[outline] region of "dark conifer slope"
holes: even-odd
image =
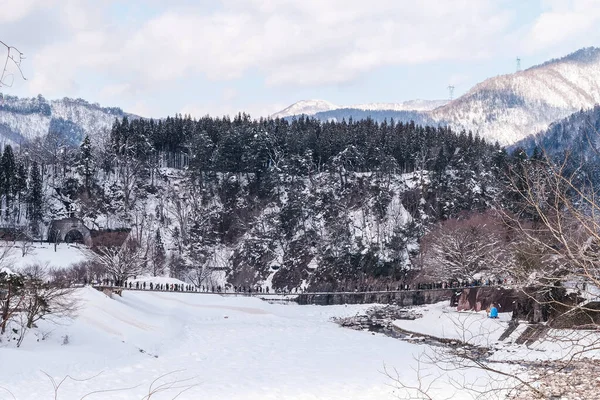
[[[600,137],[600,106],[596,106],[586,111],[582,110],[570,116],[551,125],[548,130],[532,135],[512,146],[510,150],[523,149],[532,157],[539,157],[544,153],[554,162],[560,165],[566,161],[566,173],[577,171],[581,178],[588,180],[594,184],[600,183]]]

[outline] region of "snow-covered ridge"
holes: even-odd
[[[78,142],[86,135],[95,136],[110,129],[115,119],[128,115],[119,108],[113,107],[102,107],[97,104],[92,104],[84,100],[65,98],[58,100],[47,100],[39,94],[36,98],[20,98],[12,96],[3,96],[0,102],[0,126],[4,129],[0,129],[0,140],[4,143],[19,144],[28,140],[45,135],[50,131],[58,132],[73,142]]]
[[[600,48],[592,47],[586,47],[578,50],[563,57],[552,59],[541,64],[530,67],[528,70],[544,67],[548,65],[559,63],[570,62],[576,62],[580,63],[591,62],[596,62],[600,56]]]
[[[293,104],[286,108],[276,113],[271,115],[272,118],[284,118],[289,116],[300,115],[313,115],[319,112],[328,111],[340,108],[332,103],[322,100],[303,100]]]
[[[298,115],[303,115],[312,116],[321,112],[331,111],[345,109],[353,109],[367,111],[429,111],[449,103],[447,100],[426,100],[418,99],[416,100],[411,100],[399,103],[367,103],[343,106],[339,106],[324,100],[303,100],[293,104],[283,110],[271,115],[272,118],[283,118]]]

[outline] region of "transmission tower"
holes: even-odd
[[[521,71],[521,60],[518,56],[516,59],[516,71],[519,72]]]
[[[453,85],[449,85],[448,88],[449,94],[449,98],[451,102],[453,99],[453,95],[455,87]]]

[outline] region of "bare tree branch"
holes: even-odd
[[[21,63],[25,58],[24,54],[15,47],[7,44],[0,40],[0,46],[6,48],[6,54],[0,76],[0,87],[12,87],[14,80],[14,74],[10,72],[11,66],[15,67],[19,74],[22,79],[26,80],[21,68]],[[10,77],[10,83],[8,80]]]

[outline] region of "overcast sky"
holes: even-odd
[[[268,115],[301,99],[323,99],[342,105],[370,102],[397,102],[413,99],[439,99],[448,97],[447,85],[454,84],[456,97],[484,78],[515,71],[517,55],[523,68],[570,53],[582,47],[600,46],[600,0],[197,0],[0,0],[0,39],[18,47],[27,57],[22,66],[28,81],[16,81],[5,93],[23,96],[42,94],[47,98],[78,97],[149,117],[161,117],[178,113],[222,115],[244,110],[255,116]]]

